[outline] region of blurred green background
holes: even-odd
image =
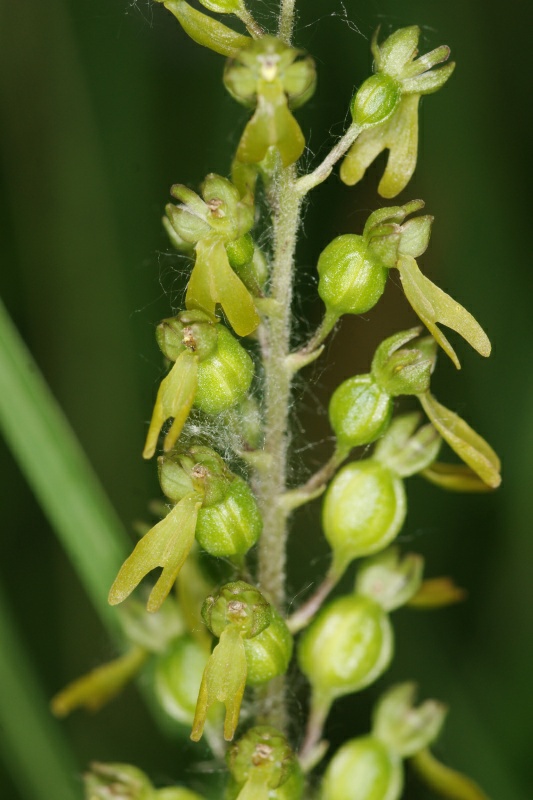
[[[467,418],[503,456],[504,486],[489,496],[447,495],[415,478],[409,484],[410,511],[402,542],[426,555],[428,575],[451,574],[470,592],[467,604],[427,615],[405,611],[396,615],[397,658],[377,690],[394,680],[417,679],[424,694],[443,698],[452,708],[438,751],[444,760],[476,777],[493,800],[527,800],[533,796],[533,690],[532,514],[533,382],[530,366],[532,337],[529,191],[531,179],[528,127],[531,79],[525,57],[533,11],[518,0],[490,5],[480,0],[433,3],[416,0],[301,0],[297,41],[317,58],[320,82],[314,99],[299,114],[314,157],[325,153],[330,134],[341,133],[351,92],[370,71],[369,38],[379,23],[386,31],[412,23],[422,25],[424,50],[447,42],[459,66],[444,91],[423,101],[419,163],[414,179],[399,201],[421,196],[436,219],[431,245],[422,262],[424,270],[475,314],[494,341],[493,357],[486,363],[460,343],[461,374],[442,359],[435,380],[438,398]],[[191,43],[167,11],[144,0],[0,0],[1,296],[71,422],[126,528],[145,515],[148,499],[159,496],[154,465],[143,463],[140,453],[161,366],[153,335],[155,323],[181,305],[185,275],[183,264],[170,250],[159,221],[172,182],[197,185],[209,170],[225,174],[246,115],[221,88],[222,58]],[[48,698],[68,681],[111,656],[114,651],[68,561],[7,447],[0,439],[2,514],[0,573],[3,600]],[[71,753],[72,798],[81,795],[80,775],[90,760],[129,761],[143,768],[160,784],[177,778],[184,764],[193,785],[200,787],[209,764],[191,765],[199,757],[191,742],[163,739],[134,687],[96,716],[78,713],[56,726]],[[394,279],[380,305],[363,319],[346,319],[329,347],[327,365],[306,371],[297,391],[295,479],[322,462],[331,444],[325,409],[333,387],[343,378],[366,369],[374,346],[385,336],[415,321]],[[360,230],[368,212],[382,204],[375,191],[385,161],[379,160],[356,189],[346,189],[336,177],[314,193],[300,245],[301,336],[320,318],[314,266],[318,252],[335,234]],[[290,552],[299,565],[289,576],[295,597],[309,585],[308,558],[314,576],[324,571],[328,551],[320,539],[317,503],[297,516]],[[327,733],[335,743],[366,728],[373,693],[341,701]],[[0,767],[0,797],[32,800],[6,747]],[[266,20],[276,4],[270,0],[251,5],[260,21]],[[414,800],[431,796],[409,781],[408,796]],[[292,698],[294,715],[301,713],[297,696]]]

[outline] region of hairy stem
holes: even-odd
[[[294,26],[295,14],[295,0],[281,0],[278,30],[278,37],[290,45]]]
[[[271,298],[276,301],[276,309],[266,322],[266,341],[263,348],[265,407],[265,451],[267,455],[266,468],[262,470],[260,485],[260,495],[264,524],[259,550],[259,577],[261,588],[280,609],[285,603],[286,523],[287,513],[281,500],[286,488],[286,475],[288,440],[288,419],[292,372],[287,368],[291,331],[291,310],[294,258],[297,231],[299,223],[300,201],[294,190],[295,171],[292,167],[280,171],[272,199],[274,250],[271,280]]]
[[[259,468],[259,497],[264,525],[259,547],[258,569],[259,585],[269,600],[282,610],[285,603],[285,588],[287,517],[288,513],[282,501],[286,488],[287,454],[289,439],[288,424],[292,371],[288,368],[287,359],[290,349],[294,255],[300,216],[300,199],[294,189],[296,174],[294,167],[280,169],[270,197],[272,213],[274,250],[271,277],[271,297],[275,302],[273,312],[266,322],[262,351],[264,371],[265,433],[265,465]],[[272,724],[284,726],[282,716],[284,687],[282,681],[273,681],[263,695],[263,716],[267,716]]]
[[[311,190],[329,177],[335,164],[342,158],[361,132],[361,128],[353,122],[344,135],[338,141],[328,155],[318,167],[312,172],[299,178],[296,184],[296,190],[303,196]]]
[[[260,38],[264,35],[264,31],[254,18],[247,8],[243,8],[238,15],[240,19],[246,27],[248,31],[252,36],[254,38]]]
[[[336,574],[329,572],[313,594],[287,621],[288,627],[293,634],[298,632],[304,628],[316,614],[325,600],[336,585],[339,579]]]

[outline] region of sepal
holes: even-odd
[[[430,380],[436,362],[436,345],[433,339],[419,340],[422,346],[418,348],[417,343],[409,344],[421,334],[421,328],[414,328],[398,333],[390,337],[380,344],[375,353],[371,367],[371,375],[381,389],[392,396],[403,395],[416,395],[429,390]]]
[[[164,319],[156,328],[156,341],[164,356],[174,363],[182,352],[189,351],[202,360],[213,354],[217,345],[217,330],[215,318],[201,311],[194,310],[182,312],[175,317]]]
[[[412,412],[395,418],[386,434],[377,444],[373,456],[377,461],[383,464],[395,474],[403,478],[419,473],[433,463],[437,457],[442,441],[435,428],[431,425],[427,425],[417,428],[421,418],[420,413]]]
[[[445,720],[447,709],[443,704],[434,700],[428,700],[417,707],[413,706],[416,694],[416,685],[412,683],[403,683],[390,688],[380,699],[373,714],[373,735],[399,756],[403,758],[412,756],[432,743],[439,735]]]
[[[428,214],[404,221],[406,217],[422,209],[425,204],[423,200],[414,200],[400,206],[379,209],[370,215],[365,225],[363,236],[373,254],[384,265],[390,268],[396,266],[400,254],[420,255],[427,249],[431,233],[431,228],[434,218]]]
[[[220,637],[225,629],[229,626],[234,626],[244,638],[249,639],[255,637],[269,626],[272,616],[272,608],[260,592],[255,587],[242,581],[237,581],[224,585],[216,594],[207,598],[202,608],[202,617],[206,625],[215,636]]]
[[[159,480],[162,491],[168,499],[175,503],[179,502],[185,495],[195,492],[202,497],[202,508],[207,507],[222,501],[227,494],[230,485],[234,477],[219,454],[209,447],[200,445],[195,445],[185,451],[179,452],[174,451],[159,458],[158,463]]]
[[[412,553],[401,556],[398,547],[392,547],[375,556],[364,561],[358,570],[355,588],[356,593],[371,598],[389,612],[406,604],[419,590],[421,585],[424,566],[424,559],[420,555]]]

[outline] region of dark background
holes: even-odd
[[[402,540],[426,555],[428,575],[451,574],[470,592],[467,604],[431,614],[405,611],[396,614],[397,656],[381,687],[394,680],[417,679],[424,694],[443,698],[452,708],[438,751],[444,760],[476,777],[493,800],[527,800],[532,797],[533,665],[531,452],[533,447],[531,348],[530,184],[529,117],[531,78],[528,59],[531,7],[517,0],[496,4],[450,0],[446,3],[303,0],[296,40],[317,58],[320,82],[313,100],[298,114],[314,154],[324,153],[329,133],[340,134],[351,92],[370,71],[369,37],[380,22],[386,31],[416,22],[423,28],[423,51],[448,43],[459,66],[444,90],[422,102],[420,156],[416,176],[399,200],[423,197],[437,222],[422,268],[477,316],[493,340],[493,355],[487,363],[458,341],[463,370],[459,374],[442,358],[435,382],[438,399],[465,416],[502,454],[504,486],[492,496],[447,495],[415,478],[409,482],[409,514]],[[144,515],[148,499],[158,496],[154,464],[143,464],[140,453],[161,364],[153,336],[155,323],[180,306],[184,284],[183,266],[168,246],[159,220],[173,181],[197,185],[209,170],[227,174],[230,156],[247,114],[221,88],[222,58],[191,43],[168,12],[143,0],[0,0],[1,295],[72,424],[126,526]],[[113,650],[67,560],[7,448],[0,442],[1,509],[0,578],[20,633],[49,696],[75,676],[111,656]],[[306,372],[300,390],[297,475],[317,465],[328,454],[327,398],[341,379],[368,368],[369,355],[384,336],[415,322],[395,280],[390,282],[383,302],[363,319],[346,319],[330,347],[328,365]],[[81,772],[90,759],[130,761],[147,770],[157,782],[172,781],[195,756],[189,742],[164,742],[133,688],[96,717],[78,713],[62,724]],[[385,162],[379,160],[359,187],[347,190],[336,177],[314,193],[299,251],[302,332],[320,318],[320,305],[314,292],[316,255],[335,234],[360,230],[369,211],[382,205],[375,190]],[[318,526],[318,504],[297,516],[291,552],[300,564],[310,558],[315,575],[328,563]],[[371,696],[342,700],[327,733],[336,742],[367,728]],[[0,796],[22,798],[0,764]],[[301,568],[290,576],[295,595],[307,585],[309,571]],[[262,22],[276,4],[257,2],[252,7]],[[409,783],[409,798],[430,798],[428,793]]]

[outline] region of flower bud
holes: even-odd
[[[248,484],[241,478],[234,476],[223,499],[216,503],[202,508],[199,512],[196,529],[196,538],[202,548],[212,555],[219,557],[227,557],[244,554],[257,542],[262,530],[262,518],[255,498]]]
[[[419,335],[422,329],[417,327],[409,330],[400,332],[384,340],[377,349],[372,362],[371,373],[373,378],[382,390],[392,396],[405,395],[415,395],[428,391],[436,359],[436,341],[431,337],[420,340],[421,344],[420,350],[415,344],[404,347]]]
[[[254,373],[254,366],[252,360],[246,351],[224,326],[218,324],[217,350],[211,356],[198,363],[198,386],[193,406],[208,414],[217,414],[228,409],[244,399],[249,389]]]
[[[373,715],[373,735],[377,738],[400,757],[409,757],[430,745],[440,733],[447,711],[446,707],[437,701],[431,700],[426,701],[416,708],[413,705],[416,693],[416,685],[412,683],[404,683],[395,686],[385,693],[380,700]]]
[[[388,75],[381,73],[377,73],[366,80],[358,90],[352,102],[351,111],[355,123],[364,129],[385,121],[394,113],[401,99],[401,87],[398,81]]]
[[[338,472],[328,488],[325,498],[322,517],[325,536],[333,550],[332,574],[341,575],[353,559],[380,551],[391,543],[401,529],[406,513],[406,500],[403,482],[387,467],[374,460],[368,459],[348,464]]]
[[[148,777],[139,769],[131,765],[119,763],[106,764],[96,762],[91,765],[91,772],[84,774],[85,795],[88,800],[155,800],[155,791]]]
[[[407,603],[417,592],[421,586],[424,564],[422,556],[413,553],[400,557],[399,549],[394,546],[375,556],[365,560],[359,568],[355,587],[356,593],[371,598],[389,612]]]
[[[207,663],[209,652],[202,647],[196,639],[189,635],[185,635],[175,639],[165,654],[158,659],[155,668],[154,687],[157,698],[163,708],[168,715],[182,724],[191,725],[194,717],[196,702],[200,687],[202,673]]]
[[[206,625],[215,636],[220,637],[223,631],[229,626],[235,626],[245,639],[253,638],[266,629],[270,624],[272,615],[272,609],[261,593],[254,587],[241,580],[224,585],[215,596],[211,596],[206,599],[202,608],[202,616]]]
[[[367,246],[362,237],[355,234],[346,234],[335,238],[322,252],[318,261],[319,282],[318,291],[328,310],[335,312],[339,317],[343,314],[361,314],[369,310],[377,303],[384,291],[388,273],[387,268],[369,254]]]
[[[183,311],[176,317],[165,319],[156,328],[156,339],[160,349],[168,360],[175,362],[180,354],[187,349],[201,360],[215,352],[217,345],[217,325],[210,316],[199,310]]]
[[[359,375],[344,381],[335,391],[330,401],[329,408],[329,420],[340,445],[344,445],[350,448],[370,443],[381,436],[388,427],[392,413],[392,401],[388,393],[382,389],[373,379],[371,375]]]
[[[378,443],[374,451],[373,458],[381,463],[399,477],[407,477],[426,469],[437,457],[442,441],[435,428],[431,425],[425,425],[417,429],[421,416],[416,412],[396,417],[384,436]]]
[[[237,796],[234,791],[239,790],[238,797],[242,799],[267,800],[280,797],[276,791],[287,785],[296,776],[302,776],[298,761],[284,735],[271,726],[261,725],[251,729],[228,750],[227,761],[233,785],[230,796]],[[296,799],[299,795],[292,794],[282,796]]]
[[[253,638],[244,640],[244,646],[248,670],[247,677],[247,685],[257,686],[265,683],[277,676],[285,673],[291,659],[293,648],[293,638],[285,622],[276,610],[272,606],[270,624],[263,631]]]
[[[336,698],[362,689],[375,681],[388,668],[393,652],[393,631],[387,613],[378,603],[367,597],[352,595],[339,598],[327,604],[302,635],[299,643],[298,660],[301,668],[311,684],[317,706],[328,705]]]
[[[348,741],[337,751],[330,762],[323,778],[321,800],[399,800],[403,786],[403,770],[401,759],[391,751],[380,741],[371,735]]]

